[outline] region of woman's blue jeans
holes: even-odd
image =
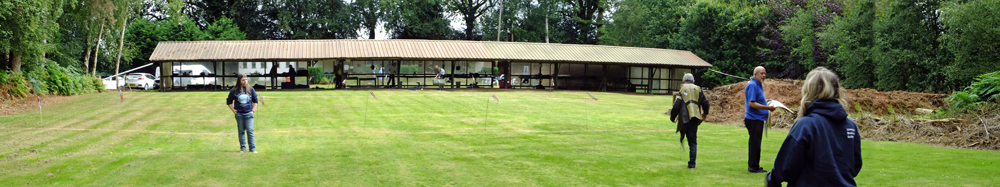
[[[255,150],[254,129],[253,131],[254,114],[249,112],[247,113],[239,113],[235,114],[235,118],[237,122],[238,132],[239,141],[241,150],[245,150],[247,147],[247,137],[249,140],[249,146],[250,150]],[[244,138],[244,133],[246,135]]]

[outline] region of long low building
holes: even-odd
[[[158,43],[149,60],[161,64],[161,89],[165,91],[178,90],[224,90],[235,85],[237,73],[248,74],[250,83],[259,89],[325,88],[329,89],[372,88],[412,88],[437,84],[447,88],[512,88],[617,91],[667,94],[679,89],[682,76],[694,69],[712,67],[709,63],[688,51],[664,49],[592,45],[477,41],[431,40],[360,40],[339,39],[335,40],[266,40],[244,41],[170,41]],[[438,72],[435,66],[445,69],[445,79],[436,79]]]

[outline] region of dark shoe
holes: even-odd
[[[751,173],[766,173],[767,171],[762,168],[758,167],[759,168],[751,168],[747,170]]]
[[[695,168],[695,164],[693,163],[689,163],[688,166],[689,169],[694,169]]]

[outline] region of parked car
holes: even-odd
[[[132,88],[137,87],[147,90],[155,87],[156,85],[156,81],[155,83],[156,78],[152,75],[148,73],[129,73],[126,77],[126,81],[125,81],[128,87]]]
[[[123,77],[115,77],[105,76],[101,78],[105,89],[114,90],[119,88],[125,85],[125,81]]]
[[[178,68],[175,66],[172,73],[176,76],[184,76],[182,77],[174,77],[173,85],[177,86],[196,85],[204,85],[215,84],[216,80],[213,76],[216,75],[207,68],[201,64],[192,64],[188,65],[182,65]]]

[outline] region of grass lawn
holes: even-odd
[[[0,185],[5,186],[158,186],[162,185],[195,186],[277,185],[338,186],[762,186],[764,175],[747,173],[747,132],[741,127],[704,124],[699,129],[699,153],[697,169],[686,169],[687,152],[681,148],[674,126],[663,113],[669,105],[670,97],[614,93],[592,93],[599,101],[592,101],[585,92],[565,91],[494,91],[501,101],[492,101],[489,91],[435,91],[377,90],[378,100],[372,99],[368,91],[317,91],[259,92],[265,97],[254,120],[259,153],[239,153],[234,116],[225,105],[226,92],[125,93],[125,102],[119,103],[118,93],[91,94],[43,107],[41,125],[37,110],[0,118]],[[863,141],[864,168],[856,179],[863,186],[995,186],[1000,183],[1000,152],[945,148],[909,143]],[[769,170],[786,132],[774,129],[764,140],[761,165]]]

